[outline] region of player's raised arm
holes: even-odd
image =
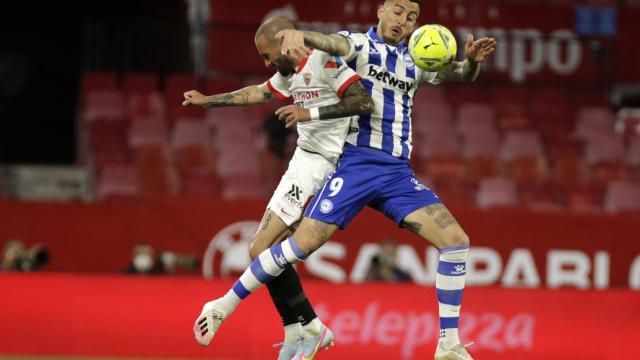
[[[351,47],[349,38],[336,34],[327,35],[317,32],[286,29],[276,34],[276,38],[281,41],[282,55],[295,54],[299,52],[305,53],[306,48],[314,48],[328,53],[334,56],[345,56],[349,54]]]
[[[298,122],[305,122],[311,120],[339,118],[373,113],[375,106],[371,97],[359,81],[355,81],[346,89],[341,99],[338,103],[311,109],[303,108],[294,105],[290,105],[279,108],[276,112],[280,120],[284,120],[288,128],[293,126]]]
[[[488,58],[495,50],[496,44],[496,40],[492,38],[481,38],[475,41],[473,39],[473,35],[469,34],[465,46],[466,59],[461,62],[455,61],[448,67],[438,73],[438,79],[450,81],[461,81],[470,82],[475,80],[479,73],[480,68],[479,64]]]
[[[195,90],[191,90],[184,93],[184,97],[185,99],[182,104],[184,106],[200,106],[204,108],[222,107],[229,106],[241,106],[264,103],[271,101],[274,97],[269,88],[264,84],[259,84],[246,87],[229,93],[225,93],[216,95],[206,96]]]

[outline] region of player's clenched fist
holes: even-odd
[[[204,106],[207,102],[207,97],[201,93],[195,90],[191,90],[189,91],[188,91],[183,94],[185,99],[182,104],[184,106],[194,105],[199,106]]]
[[[311,118],[309,109],[299,107],[295,105],[287,105],[276,110],[275,114],[277,115],[279,119],[285,121],[285,126],[288,128],[293,127],[296,123],[309,121]]]

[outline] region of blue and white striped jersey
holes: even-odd
[[[440,83],[436,73],[423,71],[414,64],[408,53],[407,45],[403,43],[396,47],[388,45],[377,35],[376,28],[372,26],[367,33],[351,33],[345,31],[338,33],[350,39],[351,48],[349,54],[343,57],[344,61],[361,76],[361,81],[363,85],[371,95],[375,105],[375,111],[369,115],[363,115],[352,122],[352,127],[357,126],[358,132],[350,132],[347,138],[347,142],[354,145],[380,149],[402,159],[409,159],[412,148],[412,136],[411,113],[413,98],[421,81],[426,81],[433,84]]]

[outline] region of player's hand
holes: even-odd
[[[488,58],[494,51],[497,43],[494,38],[488,38],[484,37],[474,41],[472,34],[468,34],[467,39],[465,46],[465,53],[468,60],[473,61],[478,63],[482,62]]]
[[[195,90],[192,90],[188,91],[183,94],[185,99],[182,103],[183,106],[195,105],[196,106],[203,106],[207,104],[207,96],[206,96],[199,92]]]
[[[304,43],[304,34],[302,31],[290,29],[286,29],[278,32],[274,37],[279,40],[281,45],[281,51],[282,55],[287,55],[297,57],[303,57],[307,54],[308,50]]]
[[[277,109],[275,113],[279,119],[285,122],[285,127],[289,128],[294,127],[296,123],[309,121],[311,118],[309,109],[304,108],[294,105],[288,105]]]

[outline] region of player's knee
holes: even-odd
[[[255,240],[250,244],[249,250],[249,254],[252,261],[259,256],[261,252],[265,250],[265,248],[263,245],[264,242],[258,241],[257,239],[253,239]]]

